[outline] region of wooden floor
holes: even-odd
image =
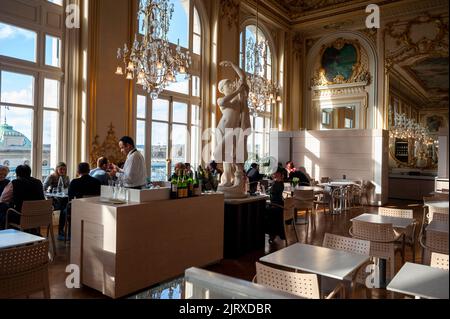
[[[360,208],[355,208],[340,215],[334,215],[324,214],[320,210],[316,215],[316,228],[312,230],[307,238],[305,238],[305,226],[298,226],[297,230],[300,242],[321,246],[325,232],[339,235],[348,236],[348,231],[351,224],[350,219],[364,212],[377,213],[377,207],[365,207],[364,210]],[[107,298],[100,293],[87,287],[83,287],[79,289],[67,289],[65,283],[68,273],[65,272],[66,267],[69,263],[69,256],[70,244],[64,245],[64,242],[57,242],[57,256],[50,266],[50,274],[51,298],[61,299],[98,298]],[[255,273],[255,262],[264,255],[285,247],[284,241],[278,238],[270,245],[267,237],[265,248],[247,255],[235,260],[227,259],[222,260],[219,264],[212,265],[206,268],[208,270],[251,281]],[[420,203],[393,200],[386,207],[406,208],[414,210],[414,217],[418,222],[422,222],[423,207]],[[372,289],[371,298],[402,298],[405,296],[390,293],[383,289]],[[416,262],[421,262],[421,253],[420,244],[416,245]],[[407,246],[406,251],[406,261],[412,261],[412,255],[411,251]],[[401,266],[401,258],[397,254],[396,267],[397,271]],[[358,297],[364,298],[363,288],[358,290]],[[42,294],[35,294],[30,298],[41,298]]]

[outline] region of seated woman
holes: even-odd
[[[10,182],[10,181],[7,177],[9,173],[9,168],[6,166],[0,166],[0,196],[3,192],[3,191],[5,188]]]
[[[265,223],[266,221],[266,231],[269,235],[269,243],[272,243],[276,236],[280,236],[281,239],[285,239],[284,231],[283,218],[283,207],[284,203],[283,194],[284,189],[283,168],[278,168],[276,172],[272,175],[273,183],[269,191],[270,197],[270,204],[267,205],[266,210]]]
[[[65,190],[69,187],[70,183],[70,179],[67,175],[67,166],[63,161],[57,164],[55,171],[46,178],[43,185],[45,191],[51,192],[52,189],[57,188],[60,178],[62,178]],[[68,203],[68,198],[53,198],[53,204],[54,210],[59,210],[61,213],[65,210]],[[60,213],[58,233],[59,236],[64,236],[64,231],[65,219],[64,214]]]

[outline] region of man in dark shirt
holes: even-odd
[[[80,163],[78,166],[78,171],[79,178],[71,181],[68,192],[69,200],[76,198],[81,198],[84,196],[100,196],[101,184],[99,180],[89,175],[90,171],[90,167],[88,163]]]
[[[246,174],[249,180],[250,186],[249,184],[250,192],[251,193],[255,193],[257,189],[258,183],[262,178],[261,174],[259,172],[259,168],[258,164],[254,163],[252,163],[250,168],[247,172]]]
[[[6,213],[9,208],[13,208],[20,212],[24,201],[43,200],[45,199],[44,195],[42,182],[39,180],[31,177],[31,168],[27,165],[19,165],[16,169],[16,173],[17,179],[8,184],[3,193],[0,202],[0,229],[5,228]],[[18,224],[20,223],[20,215],[14,214],[10,214],[8,218],[11,222]]]
[[[99,180],[89,175],[90,171],[90,167],[88,163],[80,163],[78,166],[78,171],[79,178],[72,180],[69,186],[68,192],[69,202],[75,198],[82,198],[85,196],[99,196],[101,191],[101,184]],[[60,223],[59,227],[59,231],[58,240],[64,240],[64,234],[65,214],[70,218],[71,214],[71,207],[70,202],[66,209],[60,213],[64,214],[63,218],[60,218],[60,221],[64,221],[64,223]]]

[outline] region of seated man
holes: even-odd
[[[109,180],[111,180],[111,176],[109,175],[107,171],[108,167],[108,159],[105,157],[100,157],[97,161],[97,168],[94,169],[90,171],[89,175],[95,178],[100,181],[101,185],[109,185]]]
[[[250,193],[254,194],[257,190],[258,182],[262,179],[262,175],[259,172],[259,165],[255,163],[252,163],[250,168],[247,172],[246,174],[249,180],[249,185]]]
[[[31,168],[27,165],[19,165],[16,169],[16,174],[17,178],[8,184],[5,188],[0,198],[0,229],[5,229],[6,213],[9,208],[13,208],[20,212],[24,201],[45,200],[42,182],[39,180],[31,177]],[[8,220],[19,225],[20,221],[20,215],[14,214],[9,214]]]
[[[302,171],[298,170],[295,171],[290,173],[289,178],[290,181],[292,181],[294,177],[299,179],[298,184],[300,186],[310,186],[310,179]]]
[[[99,180],[89,175],[90,167],[88,163],[80,163],[78,166],[78,172],[79,178],[72,180],[69,186],[68,194],[69,198],[69,202],[75,198],[82,198],[85,196],[99,196],[101,191],[101,184]],[[62,211],[63,216],[60,220],[64,221],[64,223],[60,223],[59,227],[59,231],[58,240],[64,240],[64,234],[65,218],[66,214],[68,218],[70,218],[71,212],[71,207],[70,202],[65,211]]]

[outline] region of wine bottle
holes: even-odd
[[[193,197],[194,195],[194,182],[191,176],[190,175],[187,181],[188,189],[188,197]]]
[[[178,194],[177,198],[180,199],[184,197],[183,190],[183,183],[180,173],[178,173],[177,188]]]
[[[178,179],[172,178],[171,181],[171,199],[177,199],[178,197]]]
[[[194,196],[200,196],[201,194],[201,188],[199,184],[198,174],[196,170],[195,175],[193,189]]]

